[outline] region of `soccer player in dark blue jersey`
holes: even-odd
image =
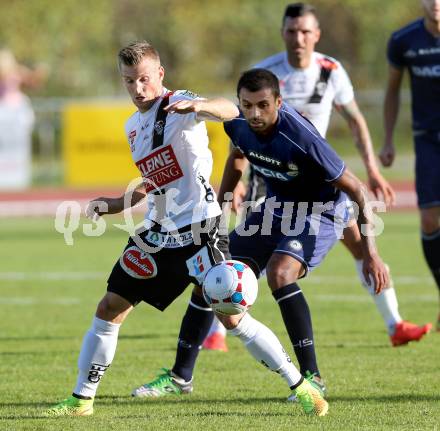
[[[243,74],[237,88],[241,112],[240,117],[225,123],[225,129],[235,148],[229,156],[219,194],[220,198],[233,190],[241,177],[247,160],[252,164],[256,172],[265,179],[267,190],[267,201],[230,235],[230,248],[232,256],[249,264],[258,274],[266,267],[268,283],[279,306],[303,374],[320,377],[315,355],[312,326],[309,309],[297,281],[320,264],[325,256],[338,239],[337,231],[341,232],[347,215],[347,196],[359,206],[359,224],[363,233],[364,269],[367,280],[371,277],[377,292],[381,291],[387,278],[386,270],[377,253],[373,236],[365,234],[365,227],[369,226],[367,192],[361,182],[345,167],[344,163],[311,123],[290,107],[282,103],[278,81],[274,74],[264,69],[254,69]],[[314,227],[318,209],[321,213],[318,231]],[[242,235],[257,226],[259,230],[250,235]]]
[[[395,157],[395,148],[393,142],[393,134],[398,114],[400,102],[399,95],[404,71],[408,69],[412,99],[412,122],[416,159],[416,189],[421,219],[422,242],[425,258],[440,291],[440,130],[440,0],[421,0],[425,16],[396,31],[391,37],[388,46],[389,75],[384,108],[385,142],[380,157],[384,166],[391,166]],[[440,313],[437,320],[437,330],[440,330]]]
[[[243,224],[230,233],[230,254],[239,260],[244,261],[258,274],[266,268],[268,283],[278,304],[300,365],[300,372],[322,396],[324,387],[316,361],[312,326],[309,308],[297,281],[318,265],[338,239],[348,219],[347,208],[348,197],[359,207],[358,222],[362,236],[364,255],[364,277],[373,283],[376,293],[380,292],[389,282],[387,271],[377,252],[371,222],[373,215],[369,206],[366,187],[345,167],[344,163],[311,123],[291,108],[282,103],[278,79],[272,72],[264,69],[254,69],[244,73],[239,81],[237,89],[241,111],[240,117],[225,123],[225,129],[235,147],[228,159],[219,193],[219,201],[233,191],[243,173],[246,158],[251,162],[256,172],[264,178],[267,189],[267,199],[261,206],[256,208]],[[244,316],[217,316],[231,334],[240,337],[248,337],[250,343],[255,336]],[[184,375],[190,385],[197,355],[188,356],[184,361],[177,355],[173,370],[179,370],[179,376]],[[161,383],[156,380],[143,386],[143,392],[151,396],[161,396],[169,394],[163,391],[159,394],[153,390]],[[173,381],[173,393],[184,393],[179,387],[179,382]]]

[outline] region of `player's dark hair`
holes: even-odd
[[[292,3],[287,5],[283,17],[283,25],[284,25],[286,18],[295,18],[304,16],[310,14],[314,16],[319,26],[319,21],[317,15],[315,7],[311,5],[306,3],[299,2],[297,3]]]
[[[278,78],[271,72],[269,70],[260,68],[256,68],[243,72],[238,82],[237,87],[237,96],[239,96],[240,90],[244,88],[251,92],[256,92],[267,88],[271,89],[273,95],[276,98],[280,96],[280,90]]]
[[[151,44],[144,40],[130,43],[129,45],[121,49],[118,54],[118,62],[119,66],[122,64],[129,66],[136,65],[140,63],[145,57],[150,58],[156,60],[160,63],[160,59],[159,54],[155,48]]]

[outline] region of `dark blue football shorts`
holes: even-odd
[[[267,201],[251,212],[249,216],[243,223],[230,233],[229,240],[230,253],[234,259],[248,261],[258,276],[265,268],[270,257],[274,253],[288,254],[303,264],[305,271],[304,276],[319,265],[341,235],[350,217],[350,207],[348,197],[342,192],[340,198],[335,203],[336,211],[327,211],[319,216],[312,214],[301,213],[297,211],[290,217],[280,217],[273,215],[270,220],[270,211],[266,206]]]
[[[418,131],[414,133],[414,137],[416,160],[416,189],[419,208],[428,208],[440,206],[440,131]]]

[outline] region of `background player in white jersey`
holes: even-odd
[[[206,118],[223,122],[235,117],[240,113],[233,103],[222,98],[210,100],[200,98],[188,91],[171,92],[163,87],[164,70],[157,52],[148,42],[134,42],[119,52],[119,67],[124,84],[138,110],[126,123],[126,131],[134,161],[142,174],[142,181],[135,191],[130,191],[118,198],[101,197],[91,202],[86,210],[88,217],[95,218],[105,213],[116,214],[148,197],[144,226],[133,235],[116,263],[108,280],[107,292],[99,303],[91,327],[84,338],[78,362],[79,371],[76,385],[71,396],[44,412],[48,416],[87,416],[93,414],[94,398],[102,377],[112,362],[116,350],[119,328],[134,306],[143,301],[162,311],[176,299],[192,281],[196,284],[181,327],[175,365],[160,378],[162,391],[192,392],[191,377],[185,377],[186,364],[195,360],[212,322],[213,313],[203,298],[200,286],[206,273],[211,266],[228,256],[227,241],[220,241],[218,229],[221,210],[209,181],[212,165],[205,123]],[[257,361],[264,363],[283,378],[298,398],[306,412],[324,416],[329,406],[320,394],[296,369],[275,335],[265,326],[247,314],[238,316],[223,317],[223,322],[232,329],[240,323],[240,330],[236,334]]]
[[[287,6],[283,18],[281,34],[287,49],[262,61],[254,67],[268,69],[278,77],[284,102],[293,107],[312,122],[321,134],[325,138],[333,106],[343,116],[353,133],[355,143],[360,153],[368,174],[368,185],[376,197],[382,196],[387,205],[392,204],[394,200],[394,192],[388,183],[381,174],[377,165],[370,135],[365,119],[359,109],[355,99],[352,85],[348,76],[340,62],[330,57],[315,51],[315,46],[319,40],[321,34],[315,8],[309,4],[295,3]],[[351,223],[344,231],[343,242],[354,258],[357,272],[362,284],[370,293],[384,321],[393,346],[401,345],[420,338],[430,330],[431,325],[418,326],[402,319],[398,309],[398,302],[391,277],[389,286],[379,296],[375,294],[362,275],[362,262],[363,256],[360,233],[355,223]],[[234,209],[239,210],[239,204],[243,199],[254,202],[264,198],[266,191],[261,177],[257,175],[251,170],[247,189],[241,182],[234,193]],[[227,349],[224,339],[225,331],[215,320],[203,348],[223,350]]]
[[[416,187],[421,224],[421,236],[424,255],[440,293],[440,0],[421,0],[424,16],[393,33],[388,44],[389,75],[384,106],[385,142],[380,157],[384,166],[391,166],[395,157],[393,138],[400,102],[400,90],[405,69],[407,69],[410,77],[412,122],[416,160]],[[440,331],[440,312],[437,319],[437,330]]]

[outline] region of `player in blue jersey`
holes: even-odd
[[[426,260],[440,292],[440,128],[440,0],[421,0],[425,16],[396,31],[391,37],[388,46],[389,75],[384,108],[385,140],[380,158],[384,166],[391,166],[395,157],[395,148],[392,140],[400,104],[399,94],[405,69],[409,72],[412,101],[412,122],[416,161],[416,188],[420,213],[423,249]],[[440,313],[437,320],[437,330],[440,330]]]
[[[263,60],[254,67],[267,69],[276,75],[280,82],[281,94],[285,103],[294,108],[310,121],[325,138],[333,108],[341,114],[353,134],[353,140],[358,149],[367,173],[367,184],[376,197],[382,196],[387,206],[393,202],[394,194],[391,187],[381,174],[377,165],[372,142],[367,124],[358,106],[351,81],[342,64],[334,58],[316,51],[315,47],[321,36],[321,32],[316,10],[313,6],[303,3],[295,3],[287,5],[283,16],[281,33],[286,49]],[[420,326],[403,319],[399,311],[397,295],[390,274],[390,285],[379,295],[375,295],[373,290],[368,286],[362,274],[362,263],[363,255],[360,235],[355,223],[350,223],[345,229],[342,242],[352,255],[357,273],[361,284],[371,296],[383,320],[393,346],[404,345],[411,341],[420,340],[431,328],[431,324]],[[266,193],[264,182],[260,176],[255,175],[251,166],[247,187],[240,181],[234,193],[233,210],[240,210],[241,199],[259,202],[265,199]],[[226,351],[226,331],[215,318],[203,348]]]
[[[371,225],[372,212],[369,208],[366,189],[358,179],[345,167],[344,163],[311,123],[293,109],[282,103],[278,80],[274,74],[264,69],[254,69],[244,73],[239,81],[237,89],[241,111],[241,116],[225,124],[225,129],[235,147],[228,159],[219,193],[219,201],[223,204],[223,197],[234,190],[243,173],[246,158],[264,179],[268,190],[268,200],[257,208],[245,222],[230,234],[230,244],[231,256],[249,264],[257,275],[266,267],[268,283],[279,306],[288,332],[296,353],[300,355],[301,372],[317,389],[320,375],[316,362],[310,312],[297,280],[318,266],[337,240],[345,225],[347,218],[347,195],[359,208],[358,224],[361,228],[364,253],[363,273],[378,293],[389,283],[387,271],[377,252]],[[196,355],[184,362],[177,356],[173,370],[177,368],[187,375],[186,386],[191,382]],[[160,378],[137,389],[145,396],[154,397],[167,395],[169,391],[157,391],[161,383]],[[220,319],[231,334],[241,336],[247,332],[245,319],[233,321]],[[179,387],[179,382],[167,382],[167,387],[172,383],[173,393],[184,393]],[[307,335],[299,340],[296,331]]]

